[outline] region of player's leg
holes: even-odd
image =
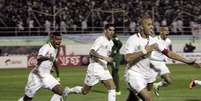
[[[152,92],[148,91],[147,87],[143,89],[138,93],[138,96],[144,101],[153,101],[152,98],[151,93]]]
[[[156,66],[155,64],[156,68],[157,68],[161,71],[159,73],[161,76],[162,80],[153,84],[154,92],[158,97],[159,95],[159,88],[161,87],[165,87],[172,83],[171,74],[168,68],[164,62],[158,62]]]
[[[32,97],[27,97],[29,96],[25,95],[18,100],[19,101],[31,101],[32,99]]]
[[[191,89],[196,86],[201,86],[201,80],[196,80],[194,79],[190,81],[189,85],[189,89]]]
[[[43,77],[43,82],[42,80],[43,86],[43,87],[49,89],[50,90],[59,96],[61,97],[57,97],[58,99],[58,101],[63,97],[66,99],[66,97],[67,97],[69,92],[69,88],[67,87],[63,88],[60,84],[59,81],[50,74],[44,74]],[[50,99],[55,98],[53,94],[53,97]]]
[[[129,90],[129,94],[126,101],[138,101],[139,100],[137,96],[133,91]]]
[[[82,86],[76,86],[71,88],[70,90],[70,94],[81,94],[85,95],[89,93],[91,90],[92,86],[87,86],[89,85],[85,84]]]
[[[66,96],[67,98],[69,91],[70,93],[70,89],[67,87],[63,88],[60,84],[56,84],[58,85],[54,86],[51,90],[56,94],[58,95],[53,95],[50,101],[55,101],[55,100],[58,101],[62,99],[63,96],[65,101],[67,99]],[[56,99],[57,99],[58,100],[56,100]]]
[[[35,74],[31,73],[30,72],[28,79],[28,81],[25,88],[25,95],[18,100],[19,101],[31,101],[33,98],[35,94],[42,86],[40,78],[38,78]]]
[[[116,93],[117,95],[121,95],[121,93],[119,87],[119,73],[118,75],[119,67],[119,63],[115,62],[113,62],[112,65],[112,75],[114,82],[116,86]]]
[[[88,94],[91,89],[93,85],[97,84],[99,81],[96,77],[94,72],[93,71],[94,64],[89,64],[88,68],[87,73],[84,80],[84,84],[81,88],[81,86],[76,86],[70,89],[70,95],[71,93],[80,94],[84,94],[84,95]]]
[[[109,79],[107,80],[102,80],[103,84],[104,84],[108,91],[108,101],[116,101],[116,90],[114,89],[116,89],[113,79]]]

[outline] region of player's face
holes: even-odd
[[[144,34],[149,35],[153,35],[154,33],[153,27],[153,23],[151,19],[152,18],[146,18],[148,19],[143,19],[142,25],[144,33]]]
[[[112,26],[109,27],[109,28],[105,30],[105,34],[106,36],[109,40],[112,39],[113,36],[115,32],[115,28]]]
[[[169,34],[169,28],[168,27],[164,27],[160,29],[160,35],[162,39],[166,39]]]
[[[60,44],[61,44],[62,36],[53,36],[53,41],[52,39],[53,45],[55,48],[59,48]]]

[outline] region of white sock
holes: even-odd
[[[25,97],[21,97],[18,101],[24,101],[23,98]]]
[[[84,87],[79,86],[75,86],[77,87],[74,87],[70,89],[70,93],[74,93],[81,94],[82,92],[82,88]]]
[[[51,97],[50,101],[61,101],[62,98],[63,97],[57,94],[55,94]]]
[[[197,85],[200,85],[201,87],[201,81],[200,80],[196,80],[193,82]]]
[[[111,90],[108,90],[108,101],[116,101],[116,93],[115,89]]]
[[[65,97],[66,95],[67,97],[70,92],[70,88],[69,87],[65,87],[63,93],[62,97],[63,95]]]

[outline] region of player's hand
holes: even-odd
[[[113,58],[111,57],[105,57],[105,60],[108,62],[113,62]]]
[[[184,63],[191,65],[192,65],[197,61],[194,59],[189,59],[184,61],[186,62]]]
[[[199,63],[195,61],[192,65],[193,67],[197,68],[201,68],[201,63]]]
[[[150,45],[147,45],[145,48],[145,49],[147,52],[148,53],[149,53],[158,48],[157,45],[158,44],[154,44]]]

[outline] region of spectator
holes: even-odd
[[[48,20],[46,20],[44,25],[45,27],[45,32],[50,33],[51,27],[51,22]]]
[[[188,43],[186,43],[183,50],[185,52],[194,52],[194,51],[196,48],[194,45],[193,46],[191,42]]]
[[[66,23],[62,20],[60,23],[60,31],[65,33],[66,32],[68,31],[66,29],[67,27]]]

